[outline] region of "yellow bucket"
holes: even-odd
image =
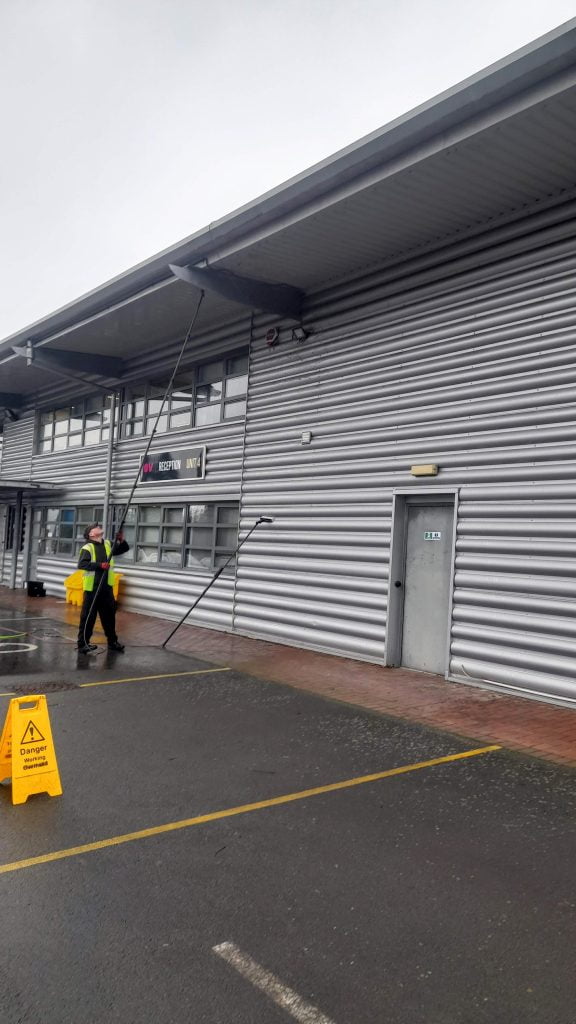
[[[69,576],[63,581],[66,589],[66,602],[74,605],[81,606],[83,601],[83,570],[77,570]],[[122,574],[115,572],[115,581],[113,587],[113,593],[117,602]]]

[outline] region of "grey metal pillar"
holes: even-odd
[[[23,493],[20,489],[16,495],[16,503],[14,527],[12,554],[12,563],[10,581],[10,589],[16,589],[16,583],[18,563],[18,559],[20,548],[20,540],[22,527]]]

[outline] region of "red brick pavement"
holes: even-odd
[[[402,669],[390,669],[371,664],[193,626],[182,626],[169,648],[184,654],[189,653],[216,665],[227,665],[254,677],[291,686],[398,718],[446,730],[483,743],[498,743],[510,749],[576,767],[576,710],[460,684],[448,683],[441,677]],[[120,611],[117,622],[119,632],[127,644],[161,644],[173,626],[171,621]],[[31,614],[57,618],[71,625],[78,622],[78,610],[56,598],[28,599],[23,591],[12,592],[0,587],[0,606],[32,610]]]

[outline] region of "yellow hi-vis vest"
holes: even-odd
[[[104,544],[108,561],[110,562],[110,567],[107,573],[107,581],[110,586],[113,586],[115,581],[114,560],[111,556],[112,546],[110,540],[104,540]],[[83,578],[83,590],[86,592],[92,592],[94,588],[95,576],[95,571],[85,570]],[[88,550],[91,556],[91,562],[96,562],[96,552],[94,543],[90,542],[82,546],[81,550]]]

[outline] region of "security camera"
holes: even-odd
[[[310,336],[311,331],[306,330],[302,327],[297,327],[292,329],[292,340],[302,343]]]

